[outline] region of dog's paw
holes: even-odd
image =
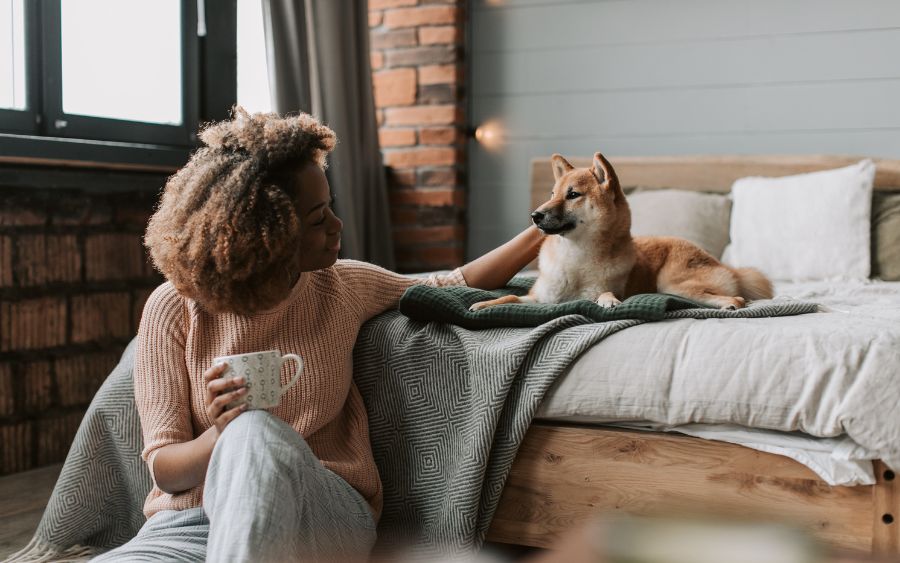
[[[478,302],[473,304],[469,307],[469,311],[474,312],[487,308],[491,307],[493,304],[487,300],[482,302]]]
[[[746,302],[744,298],[739,296],[730,298],[732,302],[725,304],[720,309],[732,311],[746,307]]]
[[[611,308],[621,304],[621,301],[614,296],[610,291],[599,296],[595,302],[600,306],[604,308]]]

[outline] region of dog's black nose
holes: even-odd
[[[534,212],[530,214],[534,224],[538,224],[542,221],[545,216],[545,214],[539,211],[534,211]]]

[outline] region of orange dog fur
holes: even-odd
[[[731,268],[689,241],[673,237],[631,237],[631,210],[613,168],[600,152],[594,154],[592,167],[576,169],[561,155],[553,154],[552,161],[555,182],[550,199],[532,213],[532,220],[547,236],[539,253],[539,275],[527,297],[508,296],[471,305],[472,311],[507,303],[556,303],[578,299],[590,299],[605,307],[610,307],[635,294],[660,292],[678,295],[708,305],[725,309],[743,308],[748,300],[772,298],[772,283],[760,272],[751,268]]]

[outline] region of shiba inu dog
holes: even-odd
[[[689,241],[673,237],[632,237],[630,208],[614,170],[600,152],[594,154],[592,167],[576,169],[559,154],[553,154],[552,163],[555,182],[550,199],[530,214],[534,224],[548,235],[539,253],[539,275],[527,297],[508,296],[471,305],[471,311],[506,303],[555,303],[578,299],[590,299],[604,307],[613,307],[627,297],[641,293],[670,293],[723,309],[743,308],[748,300],[771,298],[773,294],[771,282],[760,272],[751,268],[731,268]]]

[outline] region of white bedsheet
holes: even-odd
[[[586,351],[552,387],[537,414],[538,418],[608,424],[622,423],[630,427],[676,431],[708,439],[722,440],[790,457],[809,467],[828,483],[835,485],[873,484],[872,459],[882,459],[893,469],[900,470],[900,282],[809,282],[777,285],[775,299],[800,299],[823,304],[826,313],[763,319],[675,320],[636,326],[615,334]]]

